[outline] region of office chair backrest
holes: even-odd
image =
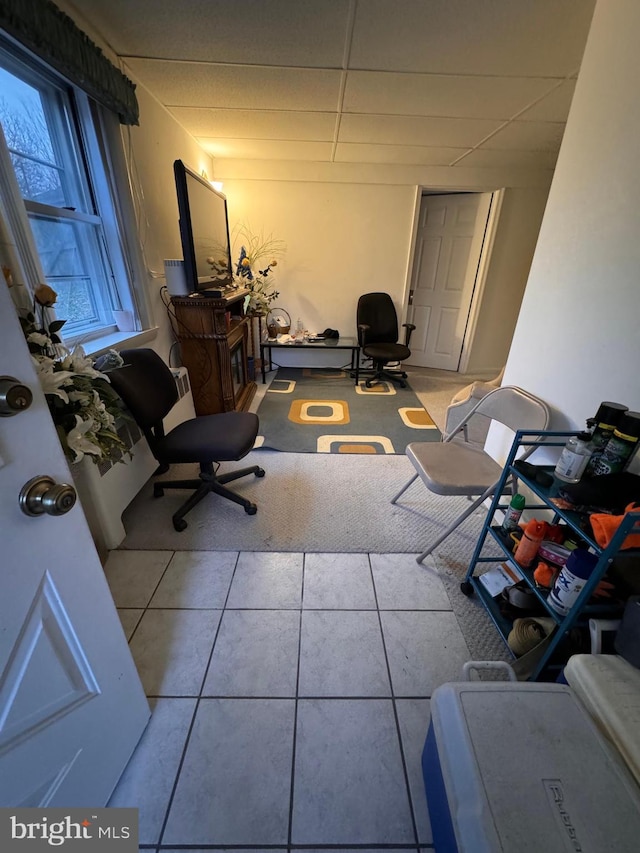
[[[149,438],[148,432],[153,428],[162,425],[162,421],[179,399],[176,383],[171,371],[155,351],[143,348],[122,350],[120,354],[126,365],[109,372],[109,377],[114,388],[126,405],[136,422]]]
[[[388,293],[380,292],[373,292],[360,296],[357,308],[357,325],[365,324],[371,327],[365,336],[368,344],[377,342],[394,343],[398,342],[398,327],[396,311],[392,299]]]
[[[527,429],[535,431],[545,430],[549,422],[550,414],[548,407],[543,401],[520,388],[513,386],[503,386],[492,391],[483,397],[458,425],[455,431],[444,437],[443,441],[448,441],[475,415],[483,415],[504,425],[513,431],[521,429]]]

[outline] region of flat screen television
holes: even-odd
[[[179,214],[179,224],[187,285],[193,291],[212,295],[233,285],[233,274],[231,258],[226,197],[215,189],[207,180],[199,175],[180,160],[175,160],[174,167]]]

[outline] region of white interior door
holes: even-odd
[[[79,502],[65,515],[29,517],[19,508],[19,493],[24,484],[37,475],[48,474],[57,482],[73,483],[8,292],[0,274],[0,374],[13,376],[32,391],[34,403],[26,410],[0,418],[0,515],[2,519],[2,554],[0,574],[0,806],[104,806],[148,722],[150,711]]]
[[[490,207],[492,193],[461,193],[446,195],[424,195],[421,202],[411,289],[412,295],[411,322],[417,326],[411,338],[411,365],[458,371],[458,369]]]

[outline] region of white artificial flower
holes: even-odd
[[[63,366],[73,371],[74,373],[92,378],[108,379],[105,375],[95,369],[91,358],[86,355],[82,346],[78,344],[72,352],[64,361]]]
[[[27,342],[35,344],[38,346],[46,347],[51,345],[51,340],[48,335],[38,332],[31,332],[27,337]]]
[[[72,384],[73,374],[67,371],[55,371],[53,368],[54,362],[50,359],[46,359],[40,360],[34,357],[32,357],[42,389],[45,394],[51,394],[60,397],[65,403],[70,401],[67,393],[62,386],[66,385],[67,383]]]
[[[85,455],[93,455],[99,457],[103,455],[102,449],[98,445],[87,438],[86,435],[90,432],[94,425],[93,419],[90,418],[84,421],[79,415],[75,415],[76,427],[69,431],[67,435],[67,444],[74,454],[74,462],[80,462]]]

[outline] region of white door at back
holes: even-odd
[[[0,499],[2,550],[0,574],[0,806],[105,806],[149,719],[149,708],[79,502],[64,515],[30,517],[21,510],[18,497],[25,483],[39,475],[48,475],[57,483],[73,483],[6,286],[0,275],[0,374],[14,378],[34,394],[31,407],[7,417],[8,403],[0,399]]]
[[[492,193],[461,193],[445,195],[426,195],[422,197],[412,278],[412,297],[411,322],[417,325],[411,339],[411,365],[456,371],[459,365],[484,237]]]

